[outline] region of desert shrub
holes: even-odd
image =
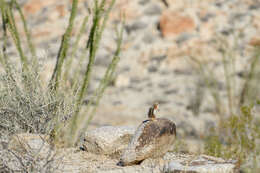
[[[0,54],[0,62],[3,70],[0,75],[0,128],[1,136],[16,133],[25,132],[50,134],[54,142],[61,143],[65,146],[71,146],[75,145],[79,138],[80,134],[84,132],[94,115],[100,100],[114,72],[118,62],[121,48],[123,29],[116,30],[116,48],[111,62],[92,98],[87,105],[86,113],[82,116],[80,113],[82,109],[83,101],[87,93],[91,78],[97,51],[101,42],[102,34],[106,26],[109,14],[116,0],[108,2],[104,0],[97,0],[93,1],[93,7],[89,12],[89,16],[86,16],[74,43],[72,43],[72,31],[77,13],[78,0],[73,0],[70,16],[67,28],[62,38],[59,50],[57,50],[56,64],[51,79],[46,86],[40,78],[41,67],[36,56],[36,48],[33,43],[26,20],[20,7],[16,0],[7,1],[0,0],[0,5],[2,20],[2,30],[3,35],[1,41],[2,48]],[[82,56],[87,57],[87,66],[80,66],[85,73],[82,75],[77,74],[77,78],[74,77],[73,85],[65,85],[68,81],[71,68],[71,62],[75,56],[75,52],[78,47],[79,41],[83,34],[89,34],[83,51]],[[17,10],[23,24],[28,49],[29,53],[24,50],[25,44],[22,40],[17,28],[13,10]],[[7,53],[7,43],[12,40],[15,46],[19,56],[19,60],[14,60]],[[89,26],[90,31],[86,33],[86,24],[89,18],[93,19]],[[89,107],[95,101],[95,106]],[[70,50],[71,46],[73,50]]]
[[[54,91],[47,88],[42,87],[42,84],[38,74],[35,73],[25,74],[23,72],[15,71],[15,67],[13,67],[12,74],[2,74],[0,77],[0,118],[0,125],[1,137],[16,133],[26,132],[35,133],[46,133],[48,134],[54,125],[54,118],[58,118],[57,122],[63,122],[67,119],[73,114],[75,101],[75,97],[72,92],[59,92],[58,94]],[[27,79],[31,79],[29,87],[23,82],[23,78],[25,78],[20,75],[22,74],[23,76],[28,75]]]
[[[255,114],[254,110],[254,106],[242,106],[240,114],[231,116],[227,118],[225,122],[222,126],[222,132],[226,135],[221,135],[217,133],[212,131],[210,136],[206,137],[205,149],[206,153],[212,155],[226,158],[230,159],[231,158],[237,160],[239,165],[240,163],[243,169],[250,172],[259,168],[256,163],[259,162],[260,149],[259,145],[260,133],[260,120]]]

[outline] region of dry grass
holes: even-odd
[[[207,133],[205,140],[205,152],[208,154],[221,157],[237,159],[239,164],[247,171],[254,170],[260,170],[255,163],[259,161],[260,149],[259,144],[260,126],[260,120],[257,116],[259,107],[259,95],[260,91],[259,84],[259,80],[257,66],[259,66],[260,51],[260,47],[255,47],[251,53],[251,58],[249,61],[248,69],[244,69],[242,82],[238,83],[237,75],[236,62],[238,59],[239,50],[235,43],[231,45],[222,37],[216,41],[222,59],[221,64],[224,74],[224,79],[219,79],[210,66],[202,63],[197,57],[191,57],[192,62],[198,73],[200,82],[198,88],[205,87],[209,92],[214,101],[214,105],[215,109],[214,114],[216,114],[218,119],[217,126],[211,129],[212,131]],[[203,97],[200,96],[204,94],[198,94],[196,98],[192,102],[195,108],[192,109],[194,113],[199,114],[200,107]],[[220,91],[218,86],[219,80],[224,81],[224,91]],[[223,98],[223,92],[227,96]]]

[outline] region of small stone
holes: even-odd
[[[208,13],[206,14],[200,18],[202,22],[208,22],[210,19],[215,17],[216,15],[212,13]]]
[[[181,69],[183,70],[179,69],[175,69],[174,72],[175,75],[188,75],[188,76],[192,75],[192,73],[191,69]]]
[[[128,78],[127,76],[120,74],[122,75],[119,75],[116,77],[115,84],[116,87],[125,87],[129,86],[130,82],[129,76]]]
[[[149,33],[145,33],[143,37],[143,39],[144,43],[149,44],[153,43],[155,39],[153,35]]]
[[[138,3],[141,5],[145,5],[151,1],[149,0],[140,0]]]
[[[121,126],[117,127],[109,126],[105,126],[86,132],[84,140],[83,148],[88,152],[99,154],[108,155],[114,157],[121,153],[123,149],[125,149],[135,131],[135,127]]]
[[[149,72],[153,73],[158,71],[158,67],[155,65],[150,65],[148,68],[148,72]]]
[[[249,10],[258,10],[260,7],[260,3],[255,3],[257,4],[253,4],[249,6]]]
[[[151,15],[149,16],[156,15],[160,15],[161,13],[161,9],[159,5],[157,4],[152,4],[146,8],[144,12],[145,15]]]
[[[166,95],[175,94],[178,92],[178,89],[171,89],[164,91],[165,96]]]
[[[188,33],[184,33],[180,34],[176,41],[177,44],[181,44],[193,37],[193,35]]]
[[[130,79],[131,83],[132,84],[137,85],[141,83],[142,81],[143,83],[143,79],[140,79],[135,77]]]
[[[170,84],[169,82],[162,82],[158,84],[158,87],[163,89],[164,88],[169,88]]]
[[[101,53],[103,54],[100,53],[98,54],[94,63],[95,65],[103,67],[107,67],[111,62],[111,58],[107,58],[109,57],[109,54],[105,52]]]
[[[134,22],[134,23],[130,25],[126,25],[126,29],[127,33],[131,33],[133,31],[139,30],[143,29],[147,27],[147,23],[146,23],[142,21],[138,21]]]
[[[160,63],[167,58],[167,55],[163,54],[164,55],[154,56],[152,57],[151,60],[157,62],[155,63]]]

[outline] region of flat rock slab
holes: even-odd
[[[237,168],[236,167],[236,161],[232,160],[226,160],[219,158],[214,157],[205,155],[186,155],[188,154],[182,155],[178,154],[174,155],[167,153],[170,154],[168,163],[164,165],[163,172],[170,173],[185,172],[186,173],[232,173],[236,172]]]
[[[127,126],[117,126],[119,127],[113,126],[105,126],[86,132],[84,140],[83,148],[88,152],[91,152],[97,154],[101,154],[113,156],[119,155],[122,151],[122,150],[126,148],[136,129],[135,127]]]

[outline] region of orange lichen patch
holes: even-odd
[[[162,34],[164,37],[171,36],[175,36],[181,33],[186,32],[192,31],[195,27],[195,24],[192,18],[188,16],[183,16],[175,12],[171,11],[167,11],[163,13],[160,19],[160,27]]]

